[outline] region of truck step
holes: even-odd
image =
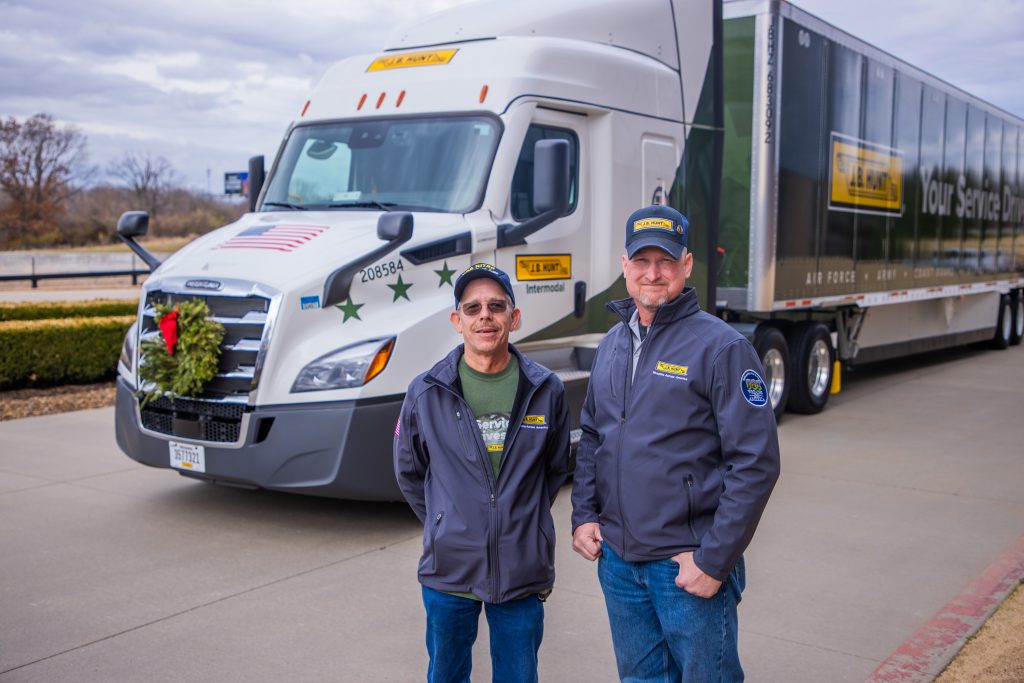
[[[555,373],[558,378],[565,384],[587,380],[590,378],[590,371],[580,370],[562,370]]]

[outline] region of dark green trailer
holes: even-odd
[[[1020,343],[1024,323],[1024,121],[832,26],[786,2],[738,0],[723,3],[724,144],[716,284],[718,313],[741,326],[745,324],[761,352],[777,411],[817,412],[824,407],[838,362],[855,364],[972,342],[989,342],[1000,348]]]

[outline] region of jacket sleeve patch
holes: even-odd
[[[768,401],[768,396],[765,383],[755,370],[749,369],[743,373],[740,382],[740,389],[746,401],[753,406],[760,407],[767,405]]]

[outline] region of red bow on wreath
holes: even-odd
[[[169,355],[173,355],[175,346],[178,339],[178,311],[175,309],[161,318],[158,324],[168,350]]]

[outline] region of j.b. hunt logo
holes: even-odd
[[[634,232],[646,229],[650,229],[654,228],[672,231],[675,229],[672,221],[668,219],[656,218],[647,218],[634,221],[633,226],[633,230]]]
[[[687,380],[688,366],[673,364],[662,361],[658,361],[652,374],[676,380]]]
[[[1018,196],[1012,186],[1003,184],[1000,190],[989,190],[987,180],[982,188],[970,187],[964,174],[959,174],[956,183],[942,181],[935,177],[935,169],[922,167],[920,171],[921,183],[921,213],[943,216],[955,215],[960,218],[1019,223],[1024,221],[1024,197]]]

